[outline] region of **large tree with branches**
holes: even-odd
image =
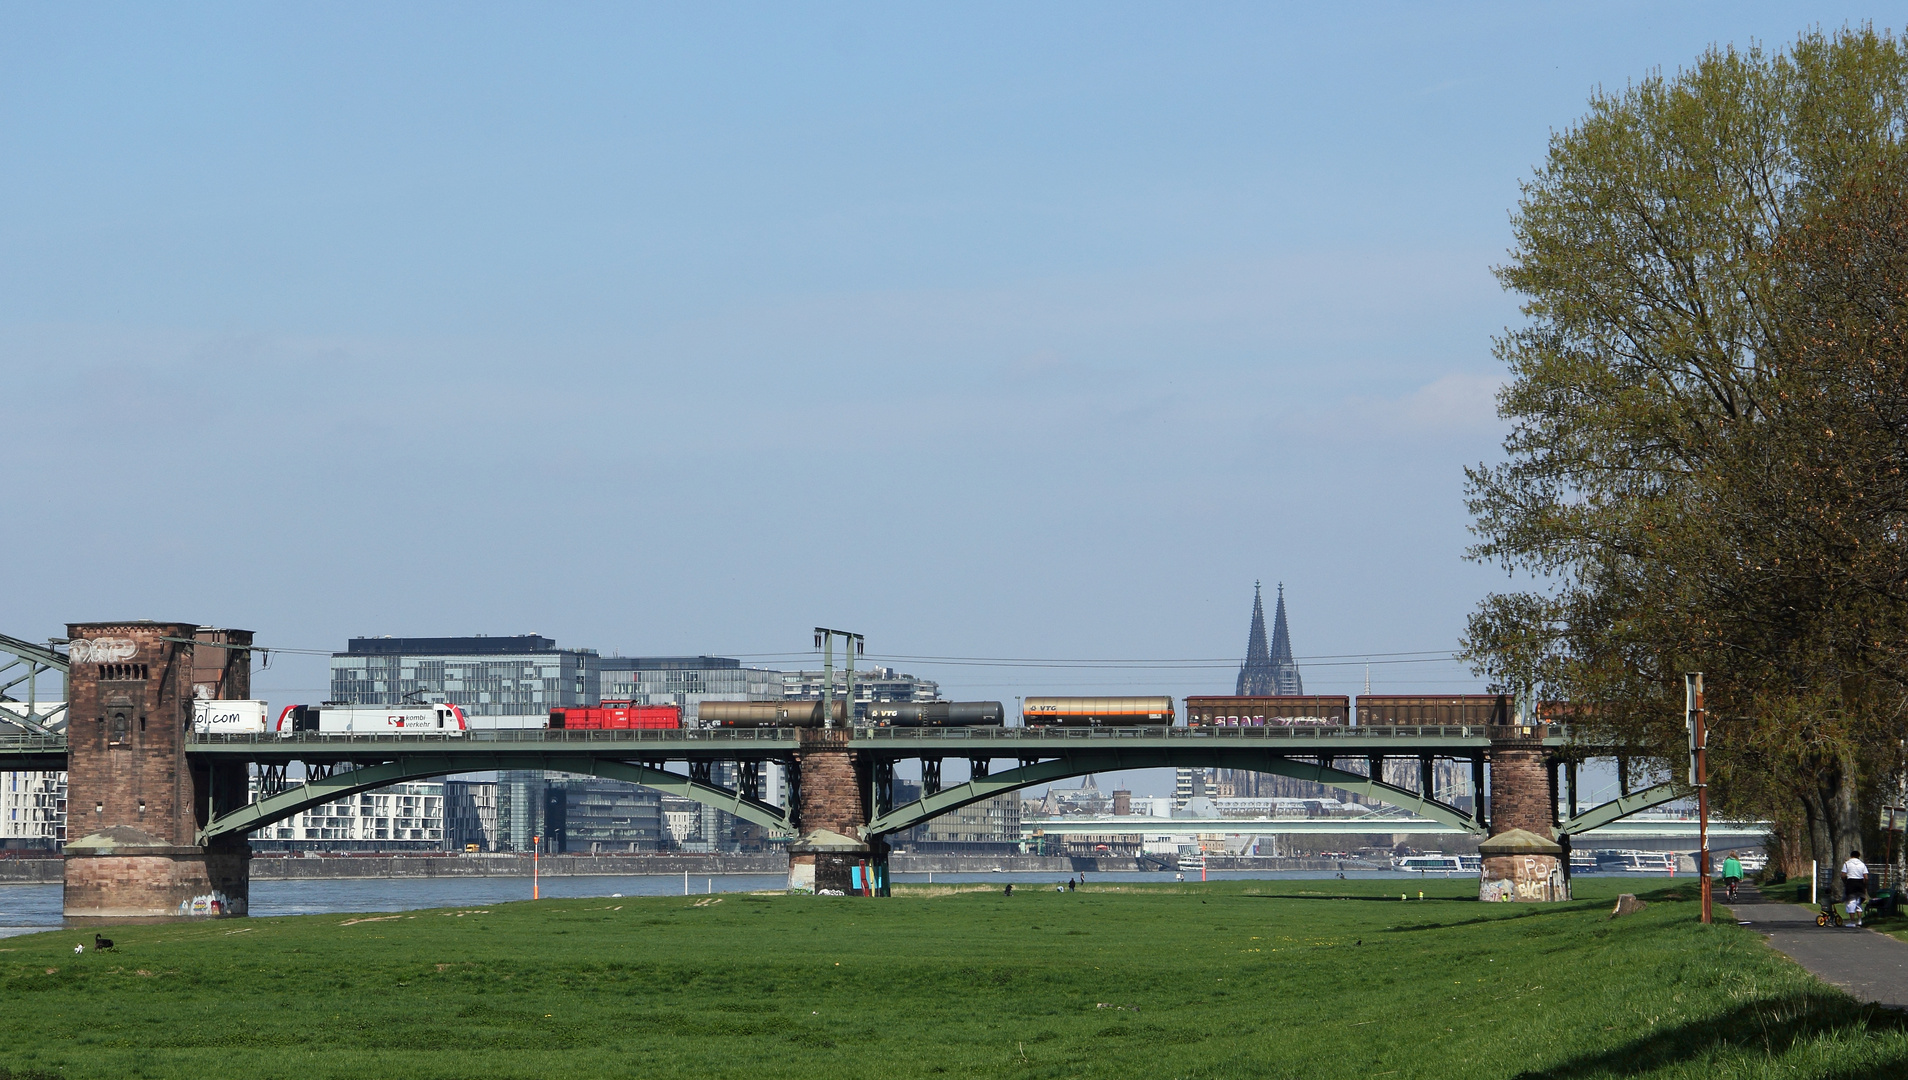
[[[1584,120],[1554,137],[1547,162],[1526,185],[1514,219],[1516,242],[1499,280],[1522,296],[1527,323],[1496,342],[1513,378],[1500,396],[1500,414],[1513,424],[1502,463],[1469,470],[1469,499],[1479,540],[1471,556],[1523,573],[1535,586],[1489,596],[1472,617],[1466,649],[1482,673],[1586,706],[1577,714],[1645,757],[1675,768],[1683,742],[1680,672],[1705,670],[1718,722],[1712,745],[1720,804],[1793,822],[1815,857],[1831,863],[1860,841],[1880,785],[1899,773],[1908,681],[1908,357],[1902,312],[1908,301],[1908,45],[1866,28],[1804,37],[1783,54],[1715,48],[1684,72],[1595,97]]]

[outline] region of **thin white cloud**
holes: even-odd
[[[1376,415],[1415,430],[1462,432],[1495,431],[1500,423],[1496,414],[1497,396],[1505,381],[1501,375],[1481,375],[1465,373],[1450,373],[1402,397],[1373,403]]]
[[[1339,436],[1368,441],[1375,439],[1403,439],[1496,438],[1504,428],[1496,413],[1496,397],[1505,381],[1502,375],[1450,372],[1401,395],[1390,397],[1352,396],[1318,416],[1319,427]]]

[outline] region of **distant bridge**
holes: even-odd
[[[1079,837],[1097,836],[1266,835],[1471,835],[1469,831],[1432,818],[1378,813],[1354,817],[1272,818],[1175,818],[1123,815],[1071,815],[1021,819],[1022,839],[1037,835]],[[1603,842],[1684,839],[1694,842],[1698,836],[1698,823],[1694,817],[1662,817],[1637,815],[1611,824],[1571,834],[1573,846],[1583,848]],[[1762,821],[1711,821],[1708,828],[1712,846],[1756,847],[1767,835],[1773,823]]]

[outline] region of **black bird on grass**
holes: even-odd
[[[100,951],[115,950],[114,940],[105,938],[96,933],[95,936],[95,950]]]

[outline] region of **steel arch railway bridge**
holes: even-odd
[[[825,744],[856,755],[857,790],[868,838],[896,834],[966,805],[1021,788],[1096,773],[1153,768],[1228,768],[1298,778],[1370,797],[1464,832],[1484,835],[1488,822],[1473,810],[1447,805],[1418,790],[1374,779],[1388,759],[1412,758],[1425,774],[1439,757],[1469,759],[1481,784],[1493,739],[1492,730],[1481,726],[1301,728],[1074,728],[857,729]],[[598,776],[639,784],[708,805],[787,838],[798,834],[804,737],[816,734],[801,728],[588,731],[500,730],[451,735],[185,735],[185,752],[193,760],[255,766],[265,782],[259,799],[234,805],[238,791],[207,790],[206,799],[216,809],[194,833],[199,843],[256,830],[325,803],[402,782],[480,771],[532,769]],[[0,735],[0,770],[54,770],[67,768],[67,736],[56,733]],[[1582,832],[1687,794],[1676,785],[1659,785],[1551,823],[1562,834]],[[893,803],[895,766],[919,760],[925,781],[919,800]],[[790,807],[767,801],[761,788],[762,764],[783,763],[791,779]],[[1537,738],[1565,770],[1575,749],[1564,729],[1550,725]],[[941,786],[939,766],[952,756],[968,762],[969,780]],[[734,763],[739,785],[729,789],[711,781],[716,762]],[[303,783],[284,779],[294,762],[305,768]],[[1018,764],[996,772],[1003,759]]]
[[[1092,773],[1151,768],[1211,767],[1256,771],[1308,780],[1372,797],[1461,831],[1486,837],[1515,828],[1560,840],[1688,794],[1677,785],[1658,785],[1579,812],[1575,769],[1584,758],[1610,756],[1612,749],[1582,745],[1561,725],[1293,727],[805,728],[592,731],[502,730],[445,735],[195,734],[190,731],[190,693],[213,679],[224,698],[249,697],[249,634],[176,623],[75,624],[70,656],[2,638],[0,648],[37,672],[66,668],[69,719],[35,714],[0,737],[0,770],[65,768],[69,773],[68,916],[122,916],[245,910],[249,833],[318,805],[398,782],[483,770],[540,769],[626,780],[703,803],[790,839],[792,885],[842,888],[854,863],[885,867],[888,837],[957,808],[1024,787]],[[1430,779],[1439,759],[1467,761],[1478,798],[1467,810],[1436,800]],[[894,802],[896,765],[918,761],[923,782],[918,800]],[[786,806],[765,797],[763,765],[780,762],[790,783]],[[1416,762],[1414,786],[1385,783],[1385,761]],[[950,758],[966,762],[968,779],[943,785],[942,766]],[[734,788],[715,784],[716,763],[733,763]],[[287,778],[301,765],[302,783]]]

